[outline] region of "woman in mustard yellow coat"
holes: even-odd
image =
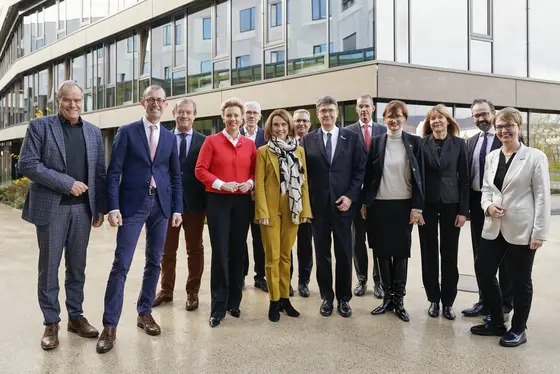
[[[285,311],[289,317],[297,317],[301,314],[291,306],[289,298],[291,251],[297,236],[299,224],[305,222],[309,222],[312,217],[308,191],[304,149],[299,146],[295,137],[295,129],[291,115],[285,109],[279,109],[272,112],[265,123],[264,136],[268,143],[258,148],[255,175],[255,222],[260,224],[263,244],[265,252],[266,276],[268,286],[270,303],[269,310],[269,319],[274,322],[280,321],[280,311]]]

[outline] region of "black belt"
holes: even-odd
[[[155,187],[151,187],[150,185],[148,193],[150,195],[148,196],[153,196],[157,194],[157,188]]]

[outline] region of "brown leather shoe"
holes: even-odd
[[[96,346],[96,351],[101,354],[110,351],[113,347],[114,342],[116,339],[116,328],[105,326],[101,334]]]
[[[58,347],[59,343],[58,335],[59,325],[57,324],[48,324],[50,325],[45,325],[45,329],[43,337],[41,341],[41,345],[42,349],[47,350],[53,349]]]
[[[198,294],[196,293],[188,293],[187,295],[186,308],[187,311],[191,311],[195,310],[199,307],[199,303]]]
[[[79,317],[71,319],[68,323],[67,331],[78,334],[80,337],[89,338],[96,338],[99,334],[98,330],[93,327],[84,316],[79,316]]]
[[[167,294],[160,291],[157,295],[153,303],[153,307],[156,307],[160,305],[164,302],[170,302],[173,300],[173,296],[172,295],[170,296]]]
[[[147,315],[138,316],[137,321],[137,326],[144,329],[147,334],[153,336],[161,334],[161,330],[153,318],[151,314],[145,314]]]

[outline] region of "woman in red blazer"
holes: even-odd
[[[243,266],[246,242],[251,215],[251,191],[254,186],[254,177],[256,150],[254,143],[249,139],[242,136],[239,131],[244,113],[243,102],[232,98],[221,104],[221,113],[225,126],[222,132],[207,137],[200,151],[194,175],[205,185],[207,194],[206,213],[212,250],[211,269],[211,312],[209,323],[211,327],[216,327],[225,316],[226,310],[234,317],[239,317],[243,282]]]

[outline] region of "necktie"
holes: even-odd
[[[150,132],[149,144],[150,152],[150,156],[153,163],[156,151],[155,132],[155,125],[151,125],[149,126]],[[150,186],[154,188],[156,187],[156,183],[153,174],[152,175]]]
[[[368,125],[364,125],[364,137],[366,148],[366,150],[369,150],[371,139],[371,135],[369,130],[369,126]]]
[[[327,133],[326,151],[327,157],[329,164],[331,164],[332,160],[332,143],[331,141],[332,135],[331,133]]]
[[[187,154],[187,141],[186,137],[189,135],[185,133],[181,133],[180,136],[181,136],[180,149],[179,155],[180,163],[182,164],[186,158]]]
[[[487,148],[488,138],[488,133],[484,133],[484,138],[481,149],[480,148],[479,159],[479,185],[482,189],[485,164],[485,160]]]

